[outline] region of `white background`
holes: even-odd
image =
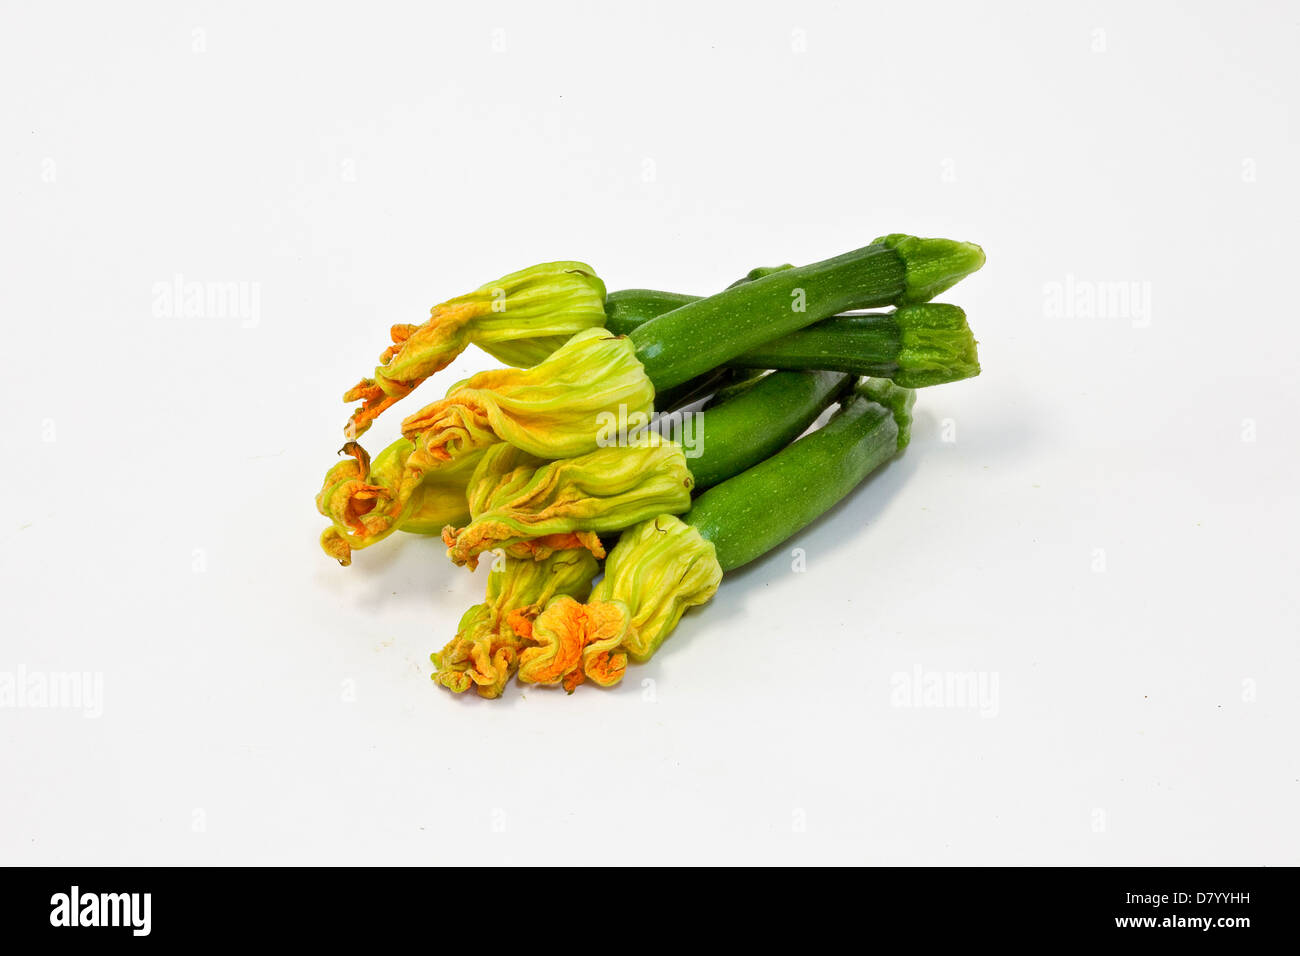
[[[0,710],[0,862],[48,864],[310,862],[687,862],[1300,864],[1296,598],[1297,460],[1297,12],[1288,4],[575,4],[7,4],[0,33],[0,299],[3,430],[0,672],[102,674],[103,716],[10,705]],[[341,569],[318,550],[314,495],[341,442],[342,391],[371,370],[392,322],[420,322],[432,304],[538,260],[590,261],[609,284],[709,292],[756,265],[824,259],[894,230],[980,241],[987,268],[943,297],[966,308],[981,343],[982,377],[921,393],[913,447],[828,517],[740,574],[613,692],[510,689],[499,702],[452,696],[430,683],[430,661],[487,578],[450,567],[437,541],[398,535]],[[155,315],[156,283],[242,281],[260,297],[256,316]],[[991,708],[900,706],[899,680],[916,672],[997,680]],[[377,451],[420,398],[381,418],[366,444]],[[1083,297],[1133,282],[1129,306],[1091,308]],[[469,353],[421,398],[490,361]]]

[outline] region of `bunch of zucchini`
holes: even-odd
[[[974,244],[894,234],[851,252],[811,265],[756,269],[714,296],[701,297],[639,289],[609,293],[591,268],[580,262],[546,262],[436,306],[424,324],[395,326],[379,367],[344,396],[360,403],[347,425],[346,459],[329,470],[315,502],[331,523],[320,539],[325,552],[342,562],[397,530],[442,535],[453,563],[471,566],[494,554],[485,601],[467,611],[452,642],[433,656],[438,684],[499,697],[509,679],[573,689],[584,680],[607,686],[619,682],[629,661],[651,657],[687,608],[709,600],[724,574],[772,550],[821,515],[907,445],[915,389],[979,374],[975,343],[961,308],[929,301],[983,264],[984,253]],[[377,416],[445,366],[472,343],[506,364],[453,385],[445,396],[403,421],[403,437],[372,458],[356,440]],[[685,415],[691,420],[685,432],[662,428]],[[832,405],[836,410],[822,427],[804,434]]]

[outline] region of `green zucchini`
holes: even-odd
[[[626,289],[607,294],[605,301],[606,330],[618,335],[627,335],[650,320],[702,298],[694,295],[647,289]]]
[[[704,297],[651,289],[626,289],[607,294],[605,302],[606,328],[616,334],[626,335],[645,322]],[[732,288],[776,272],[795,268],[789,264],[776,267],[757,267],[727,287]]]
[[[840,371],[858,376],[888,378],[902,387],[918,388],[960,380],[980,374],[976,345],[963,310],[953,305],[929,303],[903,307],[891,313],[872,313],[835,316],[754,347],[727,361],[729,367],[755,369],[820,369]],[[655,290],[633,289],[612,293],[606,298],[607,329],[624,336],[667,310],[697,300],[695,296]],[[663,393],[655,402],[660,411],[681,405],[685,396],[695,397],[718,383],[717,369]]]
[[[863,248],[811,265],[776,270],[703,299],[695,300],[642,323],[628,335],[655,391],[670,388],[725,363],[749,349],[846,310],[925,302],[983,264],[984,256],[978,246],[946,240],[891,235]]]
[[[732,366],[757,369],[817,368],[847,372],[857,376],[885,378],[904,388],[918,388],[955,381],[979,374],[977,349],[963,310],[953,305],[930,303],[902,307],[891,313],[838,316],[757,347],[731,360]]]
[[[848,375],[827,371],[784,371],[770,374],[734,397],[700,413],[698,429],[699,455],[693,458],[689,448],[687,464],[699,492],[740,473],[773,454],[799,436],[854,380]]]
[[[681,519],[714,545],[718,562],[724,572],[738,568],[781,544],[823,514],[855,488],[873,470],[896,455],[908,443],[914,392],[877,380],[864,383],[825,426],[794,442],[777,454],[703,493]]]

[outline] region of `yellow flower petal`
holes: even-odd
[[[598,570],[596,559],[586,550],[558,552],[541,561],[505,558],[500,569],[490,572],[485,602],[471,608],[462,618],[456,637],[432,658],[439,669],[433,679],[442,686],[456,692],[463,692],[473,686],[481,696],[490,698],[499,696],[518,665],[526,634],[532,634],[532,620],[546,604],[558,595],[585,597]]]
[[[442,535],[454,564],[472,563],[478,554],[496,548],[509,548],[556,534],[614,532],[658,514],[682,512],[689,508],[693,482],[682,448],[650,432],[634,439],[630,445],[601,448],[582,456],[541,464],[509,445],[487,449],[469,484],[471,522],[463,528],[447,528]]]
[[[382,354],[373,378],[364,379],[346,393],[343,401],[361,401],[346,427],[347,438],[357,439],[381,412],[402,398],[430,376],[444,368],[473,341],[502,361],[512,364],[534,365],[580,330],[605,325],[604,284],[585,263],[567,261],[546,263],[507,275],[468,294],[437,305],[423,325],[399,324],[391,328],[392,345]]]
[[[531,645],[520,654],[519,677],[521,682],[548,685],[560,684],[570,693],[588,677],[604,687],[620,681],[626,668],[626,655],[616,651],[627,632],[628,620],[627,610],[617,603],[582,604],[568,596],[560,596],[551,600],[529,627],[526,615],[515,615],[515,626]]]
[[[454,463],[421,474],[408,466],[416,445],[407,439],[398,439],[373,460],[357,442],[348,442],[341,451],[351,457],[329,469],[316,500],[317,510],[332,522],[320,541],[326,553],[348,566],[352,550],[369,546],[401,528],[422,533],[437,533],[442,527],[465,519],[460,516],[469,514],[465,491],[477,463],[478,454],[466,455]]]
[[[613,602],[627,608],[630,625],[621,646],[635,661],[646,661],[676,626],[685,610],[708,601],[716,592],[723,575],[712,543],[704,540],[696,529],[672,515],[665,514],[627,529],[609,555],[602,580],[592,591],[591,602]]]
[[[594,328],[578,333],[541,363],[529,369],[506,368],[482,372],[452,387],[444,398],[403,421],[403,434],[418,442],[418,454],[433,459],[451,460],[471,447],[484,447],[487,434],[545,459],[573,457],[596,449],[607,422],[603,416],[650,415],[655,392],[628,339]]]

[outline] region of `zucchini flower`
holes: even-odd
[[[654,389],[627,338],[611,335],[600,327],[580,332],[536,366],[526,369],[509,368],[485,371],[453,386],[444,398],[403,421],[403,434],[418,444],[410,464],[429,468],[501,439],[539,458],[553,459],[579,456],[595,449],[609,425],[605,419],[643,417],[647,422],[653,407]]]
[[[554,537],[574,535],[598,557],[605,556],[597,534],[617,531],[659,514],[682,512],[689,508],[694,483],[682,448],[654,433],[642,432],[626,445],[604,447],[577,457],[541,464],[511,446],[499,445],[488,449],[470,481],[468,495],[472,520],[464,528],[448,527],[442,532],[449,556],[455,564],[475,566],[479,554],[500,547],[513,557],[531,557],[538,545],[545,549],[554,547]]]
[[[498,443],[486,447],[466,487],[467,508],[471,515],[489,509],[494,495],[514,492],[525,486],[536,469],[546,464],[546,460],[507,443]]]
[[[610,553],[603,578],[591,594],[590,603],[605,602],[622,605],[629,614],[629,628],[622,647],[637,663],[648,660],[677,625],[682,615],[688,608],[706,603],[717,591],[723,575],[713,544],[703,538],[696,528],[668,513],[626,529]]]
[[[526,485],[536,470],[547,463],[543,460],[506,443],[497,443],[486,448],[466,488],[468,515],[462,522],[449,522],[440,530],[445,544],[455,525],[468,523],[475,512],[491,509],[493,496],[507,496]],[[584,548],[596,558],[603,558],[605,553],[598,535],[593,532],[560,531],[537,536],[501,551],[515,558],[541,561],[560,551]],[[457,564],[468,564],[472,571],[477,566],[477,554]]]
[[[542,561],[504,558],[500,567],[490,571],[485,602],[469,609],[460,621],[456,637],[431,657],[438,669],[432,678],[440,685],[459,694],[473,686],[481,697],[498,698],[518,665],[525,635],[532,634],[532,621],[546,604],[558,596],[585,597],[598,570],[597,560],[586,550],[559,551]]]
[[[572,457],[594,450],[610,427],[608,420],[649,418],[654,391],[627,339],[593,328],[579,333],[532,369],[500,369],[483,372],[453,386],[446,397],[404,422],[405,441],[393,444],[371,465],[358,443],[350,442],[343,449],[357,460],[336,465],[327,475],[316,505],[334,524],[322,537],[323,549],[346,565],[352,548],[366,546],[387,536],[412,515],[413,497],[425,483],[464,488],[484,449],[505,440],[540,458]],[[552,542],[552,550],[585,545]],[[464,523],[463,512],[448,524]]]
[[[406,465],[415,446],[409,439],[398,439],[373,459],[357,442],[348,442],[340,452],[351,456],[331,468],[316,499],[317,510],[332,521],[321,537],[322,548],[346,567],[351,561],[351,551],[378,542],[395,530],[437,535],[444,526],[470,519],[465,490],[478,462],[478,454],[463,457],[450,467],[434,472],[404,488]]]
[[[527,637],[532,645],[520,655],[520,681],[563,685],[569,693],[587,678],[602,686],[610,686],[623,678],[629,656],[640,662],[649,659],[675,627],[686,609],[707,602],[716,592],[723,575],[712,544],[675,516],[665,514],[627,529],[609,556],[603,576],[584,605],[571,598],[555,598],[532,622]]]
[[[620,681],[626,669],[627,655],[616,650],[625,637],[628,629],[628,615],[623,607],[615,603],[583,604],[568,596],[558,596],[550,601],[534,621],[516,616],[515,624],[524,638],[532,644],[520,653],[519,676],[520,682],[547,685],[561,684],[569,694],[588,677],[602,686],[610,686]]]
[[[460,480],[456,480],[457,474],[438,472],[417,487],[411,498],[407,512],[397,525],[397,531],[428,536],[440,535],[443,528],[463,520],[469,514],[466,499],[466,469],[473,463],[472,459],[465,462],[456,470]]]
[[[344,395],[344,402],[361,401],[344,431],[351,440],[360,436],[380,413],[453,361],[471,342],[507,364],[523,366],[537,364],[579,330],[605,325],[605,286],[588,265],[578,262],[551,262],[515,272],[467,294],[432,307],[430,317],[423,325],[401,324],[391,327],[392,346],[383,352],[373,378],[364,379]]]

